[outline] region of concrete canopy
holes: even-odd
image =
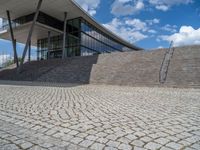
[[[101,25],[96,22],[90,15],[81,8],[80,8],[78,4],[72,0],[43,0],[42,6],[40,10],[40,11],[60,20],[63,21],[64,17],[64,12],[68,12],[68,19],[76,18],[78,17],[82,17],[97,28],[104,32],[110,36],[117,41],[125,45],[130,48],[137,50],[138,50],[142,49],[133,45],[119,37]],[[6,14],[6,10],[9,10],[11,14],[11,18],[13,19],[30,14],[34,12],[37,6],[38,0],[1,0],[0,3],[0,18],[7,18]],[[36,33],[33,34],[37,34],[37,28],[33,31],[36,32]],[[22,43],[26,42],[22,40],[18,40],[23,42]],[[0,38],[4,38],[6,37],[2,37],[0,34]],[[13,31],[16,32],[16,30]],[[39,30],[38,33],[40,33]]]
[[[48,37],[48,31],[51,31],[51,35],[54,36],[62,34],[63,32],[54,28],[47,26],[43,24],[37,22],[31,39],[31,45],[33,46],[37,46],[37,41],[38,39],[42,39]],[[30,22],[19,26],[14,29],[15,38],[17,39],[17,42],[22,43],[24,44],[27,38],[29,30],[30,30],[30,26],[32,22]],[[10,39],[10,33],[8,31],[10,30],[6,30],[2,32],[0,32],[0,38],[8,40]]]

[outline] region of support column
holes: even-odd
[[[39,61],[39,45],[37,41],[37,61]]]
[[[29,43],[31,39],[34,28],[38,17],[41,6],[43,0],[39,0],[37,8],[35,14],[31,27],[29,31],[28,37],[26,43],[23,53],[21,62],[20,63],[19,69],[18,72],[20,73],[22,70],[23,65],[24,61],[27,51]]]
[[[64,31],[63,36],[63,46],[62,59],[65,59],[66,57],[66,49],[65,51],[66,43],[66,33],[67,19],[67,12],[65,12],[64,15],[64,28],[63,33]]]
[[[31,58],[31,42],[30,40],[29,45],[28,57],[28,61],[30,64]]]
[[[48,50],[47,59],[50,59],[50,54],[51,44],[50,46],[51,42],[51,33],[52,32],[48,31]]]
[[[7,16],[9,24],[11,38],[13,47],[14,59],[14,63],[16,63],[16,66],[18,69],[19,65],[17,53],[16,46],[16,38],[15,40],[14,35],[11,21],[10,13],[7,9]]]

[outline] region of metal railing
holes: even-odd
[[[159,82],[163,84],[164,83],[165,83],[167,78],[168,70],[170,63],[170,62],[172,58],[174,53],[174,49],[173,45],[174,45],[173,41],[171,41],[169,49],[167,50],[164,56],[163,62],[162,62],[159,74]]]

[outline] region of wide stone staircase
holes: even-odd
[[[98,63],[94,65],[91,74],[90,83],[97,84],[110,84],[119,85],[140,86],[152,86],[159,85],[159,74],[160,66],[162,62],[165,52],[164,48],[163,50],[157,50],[148,52],[142,51],[138,52],[134,52],[114,53],[112,54],[100,55],[98,59]]]
[[[24,64],[22,74],[17,74],[17,69],[8,69],[0,71],[0,80],[34,81],[41,82],[65,83],[84,84],[107,84],[116,85],[139,86],[156,86],[179,87],[187,87],[200,88],[200,46],[189,46],[183,47],[175,48],[173,54],[170,58],[169,65],[165,71],[166,73],[166,80],[160,84],[160,76],[162,65],[166,55],[167,49],[163,49],[148,51],[141,51],[125,52],[121,53],[119,52],[108,54],[104,54],[93,56],[81,57],[77,57],[69,58],[65,60],[58,59],[45,61],[33,61],[33,62]]]
[[[95,56],[79,57],[69,58],[63,61],[61,62],[63,63],[58,63],[56,67],[45,74],[41,76],[37,79],[37,81],[44,82],[53,82],[66,83],[85,84],[89,84],[90,76],[93,65],[93,64],[97,63],[98,56],[97,55]]]
[[[24,81],[33,81],[35,80],[39,77],[48,72],[56,67],[57,67],[58,64],[63,63],[60,60],[56,59],[55,60],[43,61],[33,61],[29,63],[28,62],[23,65],[23,70],[22,72],[18,74],[16,68],[8,68],[1,71],[0,72],[0,80],[7,80]]]
[[[187,46],[185,47],[181,47],[175,48],[175,50],[172,58],[170,64],[167,77],[165,84],[165,86],[183,87],[187,87],[200,88],[200,46]]]

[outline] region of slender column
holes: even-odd
[[[37,8],[35,14],[31,27],[29,31],[28,37],[26,43],[23,53],[21,62],[20,63],[19,69],[18,72],[20,73],[22,70],[23,65],[24,61],[27,51],[29,43],[31,39],[34,28],[38,17],[41,6],[43,0],[39,0]]]
[[[51,44],[50,46],[51,42],[51,33],[52,32],[48,31],[48,52],[47,59],[50,59],[50,54]]]
[[[30,40],[29,45],[28,57],[28,61],[30,64],[31,58],[31,42]]]
[[[37,41],[37,61],[39,61],[39,45]]]
[[[16,67],[18,68],[19,66],[19,62],[17,54],[17,41],[18,40],[14,39],[14,46],[16,50],[16,54],[14,51],[14,63],[16,63]]]
[[[16,67],[19,67],[18,56],[17,57],[16,43],[16,38],[15,40],[14,35],[11,21],[10,13],[7,9],[7,16],[9,24],[11,38],[13,47],[14,57],[14,62],[16,63]]]
[[[64,28],[63,33],[64,31],[63,36],[63,46],[62,59],[65,59],[66,55],[65,46],[66,48],[66,33],[67,19],[67,12],[65,12],[64,15]]]

